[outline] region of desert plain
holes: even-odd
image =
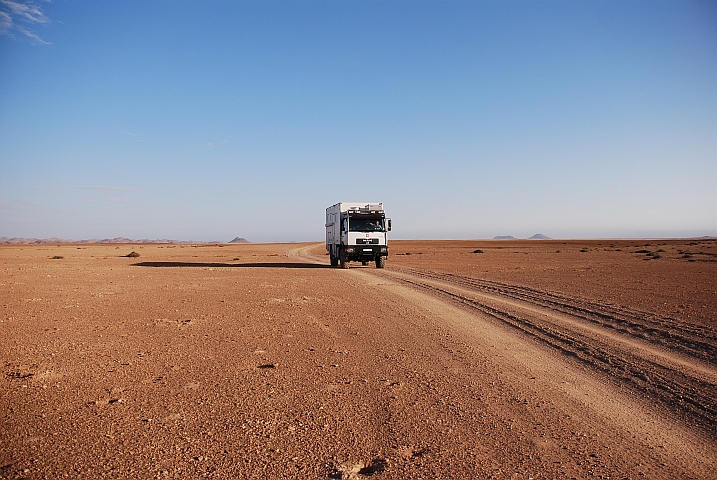
[[[717,242],[713,239],[670,240],[393,241],[385,270],[353,263],[349,269],[331,268],[323,244],[143,245],[0,245],[0,478],[281,478],[348,479],[596,478],[709,479],[717,472]]]

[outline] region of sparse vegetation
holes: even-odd
[[[580,251],[580,252],[585,253],[589,252],[589,249],[587,247],[583,247]]]
[[[140,256],[140,254],[136,252],[133,251],[126,255],[126,257],[131,258],[135,258]]]
[[[58,255],[56,255],[51,258],[53,259],[62,259],[65,257]]]
[[[632,253],[641,254],[645,254],[647,258],[644,260],[648,260],[661,258],[661,255],[657,252],[664,252],[664,250],[660,249],[656,252],[644,249],[640,249],[642,250],[637,250]]]
[[[479,249],[477,249],[472,252],[475,254],[480,254],[484,253],[483,250]]]

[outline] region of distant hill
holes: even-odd
[[[252,243],[246,239],[242,237],[235,237],[234,239],[227,243]]]
[[[31,238],[18,238],[0,237],[0,244],[23,244],[27,245],[70,244],[195,244],[218,243],[223,242],[206,242],[184,241],[179,241],[167,239],[132,239],[124,237],[118,237],[110,239],[100,239],[78,240],[55,238],[55,237],[43,239]]]
[[[551,239],[551,238],[546,236],[542,234],[536,234],[531,237],[528,238],[531,239]]]
[[[515,239],[515,237],[508,235],[504,236],[496,236],[492,238],[495,239],[506,240],[509,239]]]

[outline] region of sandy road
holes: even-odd
[[[701,465],[707,468],[696,474],[710,476],[709,470],[717,466],[714,444],[717,419],[717,339],[714,332],[673,324],[627,308],[612,308],[597,304],[585,304],[569,298],[528,288],[455,275],[412,269],[383,270],[359,268],[356,274],[377,277],[368,281],[429,310],[447,323],[471,334],[473,346],[499,350],[498,357],[509,360],[501,367],[516,371],[522,370],[533,378],[551,378],[538,389],[530,388],[534,395],[555,400],[555,395],[566,396],[586,408],[580,412],[571,412],[575,416],[598,416],[612,429],[623,429],[647,445],[658,443],[673,460],[683,461],[691,457],[685,465]],[[289,255],[309,261],[322,262],[308,246],[292,251]]]
[[[513,327],[598,371],[605,373],[607,377],[647,395],[681,414],[688,423],[699,425],[709,434],[717,423],[717,366],[681,352],[683,345],[688,344],[692,353],[714,350],[714,339],[697,337],[677,331],[660,331],[651,326],[644,326],[636,316],[629,322],[634,330],[647,330],[660,339],[669,338],[671,342],[660,342],[657,346],[649,336],[638,336],[628,331],[619,332],[608,322],[612,317],[601,314],[599,321],[591,321],[590,310],[574,307],[574,312],[566,313],[559,308],[570,301],[564,298],[558,305],[545,306],[541,295],[523,296],[515,301],[512,286],[501,291],[493,285],[489,294],[484,293],[482,288],[465,288],[475,286],[475,281],[449,276],[449,282],[427,279],[428,274],[391,272],[390,276],[403,283],[414,286],[486,315]]]
[[[474,277],[439,277],[429,269],[363,268],[331,269],[320,245],[18,247],[0,248],[2,305],[0,328],[0,478],[8,478],[520,478],[710,478],[716,464],[714,439],[703,433],[709,426],[709,401],[696,411],[676,405],[633,382],[640,372],[626,373],[628,380],[587,360],[610,354],[608,366],[624,360],[627,369],[647,368],[648,379],[666,370],[685,392],[710,395],[714,365],[698,354],[710,345],[710,338],[670,325],[668,338],[661,334],[657,320],[630,309],[583,303],[514,285],[482,283]],[[599,322],[617,324],[645,335],[631,337]],[[691,381],[707,382],[706,390],[687,391]],[[138,260],[124,257],[132,247],[142,254]],[[569,353],[575,344],[589,347]]]

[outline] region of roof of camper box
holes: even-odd
[[[383,203],[365,202],[340,202],[333,206],[334,207],[338,206],[340,212],[344,212],[357,209],[360,210],[383,211]]]

